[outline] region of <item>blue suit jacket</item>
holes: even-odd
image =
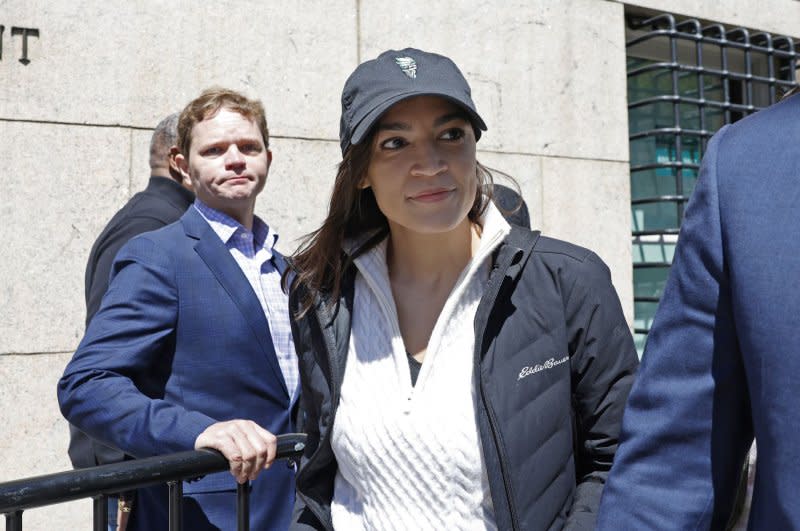
[[[621,442],[602,500],[598,530],[648,530],[722,529],[730,514],[740,467],[754,435],[758,443],[758,459],[749,529],[800,529],[800,409],[798,403],[800,312],[800,96],[795,96],[719,131],[708,145],[697,186],[688,206],[671,272],[626,409]]]
[[[120,250],[114,263],[109,289],[58,385],[58,397],[64,417],[87,433],[138,458],[193,449],[196,437],[214,422],[238,418],[252,419],[274,434],[292,431],[291,414],[292,402],[280,371],[263,309],[246,278],[218,236],[193,207],[177,223],[134,238]],[[235,481],[227,471],[184,484],[185,529],[235,529]],[[251,529],[286,529],[294,500],[294,472],[282,463],[276,463],[254,482],[251,501]],[[167,501],[165,486],[139,490],[130,528],[147,530],[166,529]]]

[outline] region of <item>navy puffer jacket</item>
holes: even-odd
[[[515,227],[495,253],[493,268],[475,319],[475,380],[480,401],[477,416],[499,530],[593,530],[602,489],[616,451],[621,418],[639,359],[606,265],[591,251]],[[304,427],[309,439],[296,481],[298,495],[291,529],[332,529],[330,510],[337,464],[329,442],[347,356],[354,287],[355,267],[346,272],[338,305],[328,305],[326,299],[318,298],[314,309],[292,323],[300,366]],[[291,311],[295,315],[304,290],[300,285],[290,296]]]

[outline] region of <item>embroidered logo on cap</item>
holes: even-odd
[[[417,65],[414,59],[410,57],[396,57],[395,60],[396,63],[407,76],[412,79],[416,78]]]

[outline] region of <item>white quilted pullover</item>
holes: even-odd
[[[496,529],[492,504],[476,420],[476,394],[473,383],[474,317],[488,278],[492,252],[511,229],[494,205],[489,205],[483,219],[483,230],[478,250],[457,281],[433,329],[416,386],[412,386],[405,347],[400,332],[386,264],[386,241],[355,260],[358,270],[348,358],[332,435],[332,445],[338,464],[332,507],[334,529],[346,531],[369,530],[454,529],[473,530]]]

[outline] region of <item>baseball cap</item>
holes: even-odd
[[[342,95],[342,112],[340,124],[340,144],[343,154],[351,144],[360,143],[380,117],[395,103],[411,97],[426,95],[440,96],[453,102],[465,110],[473,126],[477,140],[487,127],[475,108],[469,85],[459,69],[448,57],[412,48],[400,50],[390,50],[382,53],[377,58],[360,64],[346,81]]]

